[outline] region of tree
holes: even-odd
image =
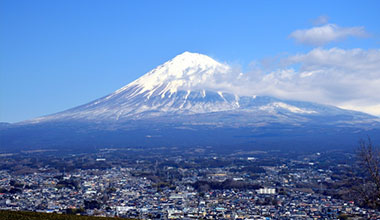
[[[370,138],[369,137],[367,141],[363,140],[359,141],[358,158],[360,170],[359,171],[360,175],[358,176],[359,184],[356,188],[359,193],[359,199],[362,204],[376,209],[380,209],[380,153],[379,148],[374,146]]]

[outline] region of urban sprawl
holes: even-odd
[[[120,150],[112,149],[104,149],[90,154],[69,154],[61,157],[49,152],[32,152],[1,155],[0,188],[0,208],[8,210],[24,210],[99,216],[112,216],[141,219],[337,219],[345,217],[352,217],[370,219],[380,219],[380,212],[371,209],[360,207],[352,200],[339,198],[336,187],[342,180],[336,172],[348,169],[345,160],[337,161],[331,152],[319,152],[291,155],[268,151],[239,151],[223,155],[198,149],[191,149],[180,153],[164,154],[166,149],[148,150],[139,152],[129,149]],[[351,157],[346,155],[346,159]]]

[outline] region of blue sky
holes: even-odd
[[[205,0],[197,1],[101,1],[92,0],[70,1],[40,1],[0,0],[0,122],[15,122],[53,113],[83,104],[108,94],[127,84],[162,63],[185,51],[202,53],[224,62],[241,65],[246,70],[251,62],[287,56],[292,60],[296,59],[295,55],[304,55],[294,63],[308,66],[316,48],[331,54],[337,54],[337,50],[331,51],[330,48],[338,48],[353,59],[361,59],[378,56],[377,52],[367,52],[380,49],[380,1],[209,1]],[[333,23],[334,33],[343,33],[343,35],[334,35],[322,44],[313,44],[307,36],[291,35],[296,30],[309,30]],[[341,106],[350,106],[358,110],[364,110],[371,104],[373,112],[379,97],[374,97],[369,100],[363,100],[348,102],[348,98],[338,96],[343,100]],[[335,101],[327,97],[319,101],[329,104]],[[350,50],[361,48],[360,58]],[[320,18],[329,18],[318,23]],[[327,65],[319,63],[324,69]],[[362,105],[363,109],[354,107]],[[357,75],[361,72],[352,72]]]

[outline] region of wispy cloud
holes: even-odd
[[[312,21],[313,25],[323,25],[328,23],[329,17],[326,15],[322,15]]]
[[[309,29],[305,29],[297,30],[288,35],[292,38],[297,42],[303,44],[317,46],[321,46],[331,42],[336,41],[342,40],[348,37],[364,37],[368,36],[368,34],[363,27],[340,27],[335,24],[324,24],[326,25],[314,27]],[[319,18],[319,22],[323,22],[323,18]]]

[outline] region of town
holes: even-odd
[[[238,150],[227,152],[218,152],[211,148],[194,148],[184,150],[166,147],[150,149],[127,148],[123,149],[101,149],[91,153],[73,153],[59,154],[53,150],[47,150],[24,152],[1,155],[0,188],[0,210],[25,210],[52,213],[60,213],[142,219],[346,219],[350,217],[359,217],[367,219],[380,219],[380,212],[369,208],[362,207],[353,199],[349,188],[345,182],[355,155],[338,151],[321,152],[261,151]]]

